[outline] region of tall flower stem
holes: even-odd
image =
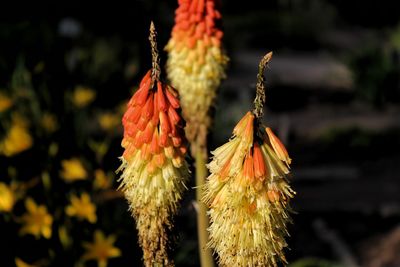
[[[211,249],[207,247],[207,243],[209,238],[208,234],[209,220],[207,214],[207,208],[205,204],[201,201],[203,193],[204,185],[206,178],[208,175],[208,170],[206,164],[207,151],[203,151],[197,148],[195,157],[196,177],[196,199],[198,207],[197,214],[197,224],[199,252],[201,267],[214,267],[214,262]],[[206,148],[203,150],[207,150]]]

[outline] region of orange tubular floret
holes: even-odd
[[[243,167],[243,175],[245,179],[251,182],[254,181],[254,170],[253,157],[250,151],[246,156]]]
[[[155,129],[153,135],[150,145],[150,152],[153,154],[158,154],[161,150],[160,145],[159,147],[159,142],[158,131],[159,130]]]
[[[144,130],[147,125],[148,121],[145,117],[141,116],[137,124],[137,128],[142,131]]]
[[[154,105],[153,110],[152,123],[155,125],[157,125],[159,121],[159,113],[158,98],[158,94],[156,91],[154,94],[154,99],[153,103]]]
[[[279,139],[272,131],[269,127],[266,127],[266,132],[269,138],[269,140],[275,152],[280,160],[284,161],[287,165],[291,164],[291,160],[285,147]]]
[[[181,119],[179,115],[171,105],[168,109],[168,116],[171,123],[171,124],[175,125],[178,124]]]
[[[179,100],[177,99],[177,95],[172,88],[168,86],[167,89],[166,91],[165,89],[165,94],[168,100],[168,101],[173,108],[176,109],[180,107]]]
[[[153,94],[151,94],[148,98],[143,108],[143,115],[146,119],[150,119],[152,117],[153,113],[154,106],[153,101]]]
[[[139,106],[136,106],[132,108],[128,108],[127,112],[124,115],[124,119],[132,123],[137,123],[139,119],[141,114],[141,109],[143,109]]]
[[[134,104],[143,105],[147,99],[150,88],[151,81],[150,79],[144,83],[142,87],[140,87],[138,91],[135,93],[134,98]]]
[[[161,134],[165,134],[168,135],[171,131],[171,126],[169,122],[168,117],[165,112],[160,112],[160,128]]]
[[[226,161],[225,164],[221,170],[220,169],[219,177],[222,182],[227,180],[229,177],[230,166],[231,164],[231,159],[230,159]]]
[[[141,159],[145,161],[149,161],[151,156],[150,150],[150,146],[146,144],[144,144],[141,149]]]
[[[159,143],[161,147],[168,147],[170,142],[169,143],[169,138],[167,133],[161,132],[160,131],[160,136]]]
[[[264,180],[267,174],[267,169],[260,147],[258,143],[255,143],[253,152],[254,151],[253,155],[254,159],[254,173],[256,178],[262,181]]]
[[[248,118],[248,114],[251,112],[247,112],[249,113],[245,113],[247,114],[241,118],[241,119],[236,125],[233,130],[234,135],[236,135],[236,136],[241,134],[244,130],[246,123],[246,122]]]
[[[144,77],[142,79],[140,83],[139,88],[141,88],[147,81],[148,83],[149,78],[151,80],[150,78],[151,74],[151,70],[148,70]]]
[[[154,131],[154,127],[155,128],[151,122],[147,124],[147,126],[143,133],[142,133],[140,137],[142,142],[147,144],[148,142],[149,144],[153,136]]]
[[[158,107],[160,111],[167,111],[168,106],[164,95],[162,86],[161,82],[158,82],[157,85],[157,95]]]
[[[254,116],[252,113],[248,121],[247,122],[246,127],[243,134],[243,137],[248,139],[251,140],[252,140],[253,136],[253,128],[254,120]]]

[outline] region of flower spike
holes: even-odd
[[[264,77],[263,72],[273,53],[269,53],[261,60],[258,77],[257,92],[254,102],[255,107],[253,111],[246,114],[234,128],[232,138],[226,143],[212,152],[213,156],[212,160],[208,165],[211,174],[207,179],[203,201],[211,208],[209,213],[211,222],[209,229],[210,240],[208,245],[218,253],[220,266],[278,266],[278,262],[287,263],[283,251],[287,245],[285,239],[288,235],[286,224],[291,221],[289,201],[295,194],[288,183],[287,177],[291,161],[283,144],[272,132],[270,128],[262,125],[261,120],[265,98]]]
[[[179,111],[179,101],[177,92],[171,87],[160,81],[160,74],[159,59],[156,42],[156,33],[153,23],[151,23],[149,38],[152,50],[152,69],[147,72],[140,83],[139,88],[128,103],[127,108],[122,120],[124,128],[124,135],[121,146],[125,149],[121,158],[122,164],[118,171],[122,171],[120,178],[120,186],[128,202],[139,233],[139,241],[143,251],[144,266],[173,266],[172,262],[168,257],[169,244],[167,232],[172,228],[172,217],[176,214],[179,202],[185,189],[185,183],[189,175],[188,166],[185,160],[187,142],[183,131],[184,123]]]
[[[211,124],[210,109],[214,102],[217,88],[218,88],[222,79],[225,78],[225,69],[228,59],[223,50],[221,44],[223,33],[219,26],[221,19],[221,15],[218,9],[218,1],[214,0],[179,0],[175,18],[175,25],[172,31],[171,37],[165,49],[168,53],[167,68],[168,77],[174,87],[178,90],[181,95],[183,114],[187,122],[186,133],[192,148],[192,155],[195,155],[195,149],[204,149],[208,128]]]

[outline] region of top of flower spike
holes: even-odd
[[[172,159],[175,167],[180,167],[186,152],[186,140],[183,131],[183,120],[176,110],[180,108],[178,97],[178,93],[171,86],[164,84],[159,80],[160,72],[158,52],[155,39],[156,35],[153,23],[150,28],[150,35],[149,39],[152,47],[153,64],[152,69],[147,72],[140,83],[139,88],[129,101],[127,110],[122,119],[124,130],[124,137],[122,141],[122,145],[125,149],[123,156],[128,161],[140,149],[142,159],[152,162],[148,167],[151,173],[155,168],[163,166],[165,162],[165,157]]]
[[[220,46],[220,41],[223,35],[222,31],[217,28],[216,21],[221,20],[221,13],[216,8],[216,0],[179,0],[179,6],[176,11],[175,24],[173,31],[173,37],[184,41],[189,48],[194,48],[196,40],[203,39],[207,47],[211,43],[216,46]]]

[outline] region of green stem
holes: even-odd
[[[207,208],[205,204],[201,201],[204,185],[208,172],[206,165],[206,158],[207,152],[200,149],[197,149],[195,157],[196,175],[196,198],[198,207],[197,214],[197,226],[199,245],[199,251],[201,267],[214,267],[214,262],[211,249],[207,248],[208,236],[208,231],[209,223],[207,213]]]

